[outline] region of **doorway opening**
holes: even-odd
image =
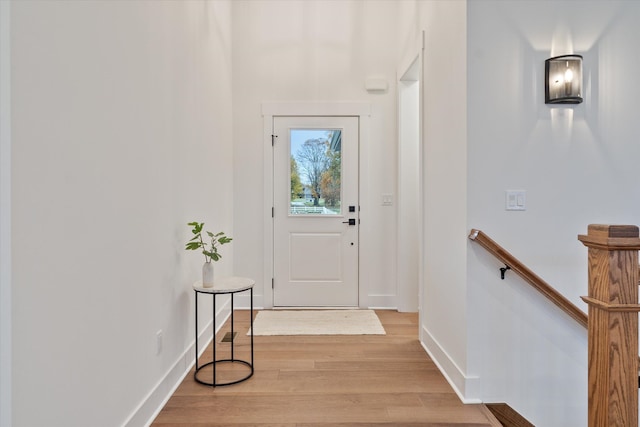
[[[398,88],[398,126],[399,132],[397,152],[398,156],[398,168],[397,243],[397,287],[398,311],[414,312],[419,311],[421,303],[421,270],[422,202],[421,193],[422,171],[421,122],[421,94],[422,55],[418,53],[408,67],[399,73]]]

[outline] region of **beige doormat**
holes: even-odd
[[[258,312],[253,324],[254,336],[297,335],[385,335],[386,333],[376,314],[373,310],[269,310]]]

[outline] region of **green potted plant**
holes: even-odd
[[[186,244],[185,250],[200,250],[205,258],[205,262],[203,266],[203,274],[202,281],[203,287],[212,287],[214,281],[213,266],[213,262],[217,261],[223,256],[218,252],[219,247],[232,241],[231,237],[226,236],[224,232],[213,233],[209,231],[204,231],[209,238],[203,238],[203,233],[204,223],[194,222],[187,223],[192,229],[193,236]]]

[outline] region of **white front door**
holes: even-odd
[[[274,117],[273,129],[274,135],[274,263],[273,306],[278,307],[319,307],[358,306],[358,231],[359,227],[358,162],[359,128],[358,117]]]

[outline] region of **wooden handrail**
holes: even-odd
[[[637,284],[640,278],[640,270],[636,269],[640,247],[640,232],[637,226],[591,224],[586,235],[580,235],[579,240],[589,248],[589,296],[581,297],[589,306],[589,316],[570,302],[503,248],[479,230],[472,229],[468,239],[478,243],[526,281],[542,293],[571,317],[588,329],[589,372],[589,427],[598,427],[606,425],[638,426],[638,390],[640,377],[636,377],[640,364],[640,358],[634,357],[638,347],[638,313],[640,309]]]
[[[511,254],[499,245],[480,230],[472,229],[469,235],[469,239],[479,244],[527,282],[540,292],[571,317],[587,329],[588,326],[588,316],[580,309],[572,303],[536,274]]]

